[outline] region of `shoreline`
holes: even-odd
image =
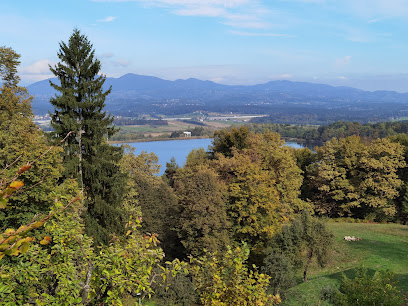
[[[150,138],[139,139],[121,140],[109,141],[106,143],[111,144],[121,144],[132,143],[149,142],[164,141],[183,140],[187,140],[185,141],[196,139],[213,139],[213,137],[205,136],[192,136],[192,137],[164,138],[154,138],[148,139]],[[303,139],[296,138],[290,137],[280,137],[286,142],[294,142],[305,145],[309,143],[310,144],[318,146],[322,144],[318,141],[310,141]]]
[[[109,141],[106,143],[110,144],[114,144],[133,143],[144,142],[163,141],[182,140],[204,139],[212,139],[212,137],[206,136],[190,136],[192,137],[188,137],[168,138],[157,138],[145,139],[147,138],[141,139],[119,140]]]

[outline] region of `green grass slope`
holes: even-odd
[[[377,270],[390,270],[395,273],[400,289],[408,290],[408,226],[393,224],[374,224],[352,223],[328,223],[328,226],[335,236],[335,242],[333,246],[331,258],[327,266],[323,269],[314,266],[310,274],[309,281],[305,283],[301,282],[300,277],[297,286],[291,288],[285,292],[286,299],[283,305],[328,305],[330,304],[320,299],[322,289],[332,286],[340,286],[341,274],[344,273],[349,277],[354,277],[356,267],[363,267],[367,268],[369,272],[373,273]],[[348,242],[344,240],[344,236],[353,236],[362,238],[362,241],[356,241]]]

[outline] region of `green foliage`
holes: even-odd
[[[355,278],[351,279],[344,274],[342,276],[342,282],[339,291],[332,292],[330,298],[335,305],[382,305],[397,306],[404,305],[401,292],[396,288],[396,284],[393,280],[394,275],[389,271],[378,271],[372,276],[368,273],[366,269],[361,268],[357,270]]]
[[[222,253],[208,253],[201,257],[197,258],[191,258],[191,272],[195,286],[200,295],[201,303],[204,305],[266,305],[276,305],[280,303],[279,295],[273,296],[266,293],[269,280],[267,275],[258,273],[255,267],[251,270],[247,267],[245,263],[249,255],[249,249],[245,244],[241,247],[232,248],[228,247],[227,251]]]
[[[245,135],[245,147],[241,149],[232,146],[228,149],[230,153],[226,155],[215,152],[211,165],[216,169],[223,181],[228,185],[228,214],[233,225],[234,237],[235,241],[245,241],[250,245],[251,251],[250,261],[259,265],[263,260],[263,251],[265,244],[276,232],[280,231],[282,225],[289,220],[293,219],[295,213],[309,206],[299,198],[302,181],[301,171],[297,165],[292,151],[286,147],[278,134],[267,131],[262,134],[249,133]],[[238,133],[237,129],[230,134]]]
[[[57,54],[60,61],[55,67],[50,67],[51,72],[58,78],[60,85],[51,83],[51,85],[60,95],[53,98],[50,101],[55,108],[51,123],[57,137],[62,138],[70,131],[74,132],[67,140],[67,147],[65,151],[64,162],[69,174],[78,175],[79,152],[82,152],[84,160],[90,155],[94,155],[96,150],[95,146],[100,146],[105,135],[112,136],[116,130],[112,125],[113,118],[107,115],[103,110],[105,103],[106,96],[110,93],[110,89],[105,92],[103,90],[103,85],[105,81],[105,77],[99,74],[101,67],[100,61],[94,58],[95,51],[91,49],[93,46],[85,35],[81,34],[79,30],[75,29],[69,39],[68,45],[64,42],[59,43],[60,49]],[[78,140],[82,140],[81,148],[80,150]]]
[[[226,187],[219,179],[215,171],[205,166],[201,165],[194,167],[187,167],[178,169],[174,179],[174,189],[178,199],[179,205],[177,213],[178,217],[175,225],[180,239],[188,254],[201,255],[203,248],[213,251],[222,250],[230,243],[229,236],[229,230],[230,226],[227,219],[226,206]]]
[[[17,67],[20,63],[19,59],[20,55],[16,53],[13,49],[4,46],[0,46],[0,76],[3,82],[3,87],[12,87],[16,86],[20,79],[17,74]]]
[[[167,162],[166,165],[166,169],[163,177],[166,182],[172,187],[174,186],[174,176],[176,172],[179,167],[174,157],[171,157],[170,162]]]
[[[38,129],[32,121],[33,116],[31,108],[31,102],[32,98],[24,87],[17,86],[19,79],[16,74],[19,55],[9,48],[0,47],[0,73],[3,83],[0,89],[0,169],[2,169],[2,179],[9,182],[12,180],[21,166],[35,160],[50,148],[42,131]],[[16,227],[31,221],[36,214],[47,213],[54,200],[52,193],[53,187],[61,175],[62,167],[59,155],[61,148],[54,148],[35,163],[30,171],[21,173],[20,180],[24,181],[25,189],[23,193],[17,193],[10,199],[9,204],[13,209],[0,211],[0,218],[2,222],[2,227]]]
[[[140,220],[129,220],[126,227],[127,231],[125,236],[119,236],[114,238],[108,247],[101,250],[94,265],[95,272],[92,276],[92,288],[89,296],[100,302],[111,304],[120,304],[123,297],[127,295],[135,296],[139,293],[143,296],[150,296],[153,292],[151,285],[154,278],[159,277],[161,273],[154,273],[155,269],[160,262],[164,255],[163,251],[157,247],[158,240],[156,235],[140,235],[138,230],[140,227]]]
[[[408,121],[370,123],[362,124],[358,122],[344,121],[338,121],[330,124],[323,123],[319,126],[315,125],[283,124],[270,123],[260,124],[255,124],[248,125],[250,131],[257,133],[262,133],[268,130],[272,132],[278,133],[283,137],[300,139],[317,144],[326,142],[333,138],[344,138],[355,135],[367,140],[374,140],[378,138],[394,137],[398,135],[405,135],[408,131]],[[263,118],[255,118],[250,122],[262,121]],[[294,121],[293,116],[291,116],[289,120]]]
[[[40,221],[32,221],[30,224],[21,226],[16,230],[12,228],[8,228],[2,233],[0,233],[0,260],[6,255],[12,255],[16,256],[21,253],[23,254],[27,252],[29,247],[29,243],[35,239],[34,237],[30,237],[31,231],[42,226],[45,222],[42,220]],[[7,205],[10,197],[19,189],[24,185],[21,181],[13,180],[8,186],[4,188],[3,184],[0,184],[0,209],[4,209],[9,208]]]
[[[66,172],[65,177],[78,178],[81,188],[85,190],[87,201],[87,209],[85,213],[86,232],[94,237],[96,244],[106,243],[110,240],[109,234],[120,232],[123,228],[123,214],[120,209],[125,181],[125,176],[120,172],[118,164],[123,154],[122,148],[105,144],[105,137],[111,137],[117,130],[112,126],[113,118],[103,111],[106,97],[111,90],[103,91],[105,76],[99,75],[101,66],[100,61],[94,58],[95,52],[87,37],[75,29],[67,44],[61,41],[58,56],[60,62],[50,69],[58,79],[60,84],[50,84],[60,94],[50,100],[55,109],[52,115],[51,124],[55,131],[54,135],[58,139],[64,137],[69,131],[73,132],[67,140],[63,156]]]
[[[345,138],[354,135],[359,136],[364,139],[373,140],[379,138],[384,138],[398,134],[406,134],[408,131],[408,122],[386,122],[361,124],[357,122],[345,122],[340,121],[327,125],[318,127],[318,136],[314,139],[324,142],[329,140],[333,138]]]
[[[315,218],[311,217],[307,211],[303,211],[301,215],[290,225],[285,225],[280,233],[276,234],[270,241],[270,249],[267,256],[264,261],[264,271],[271,276],[271,287],[278,293],[280,288],[288,287],[294,283],[294,277],[297,271],[302,270],[303,274],[303,280],[307,282],[307,276],[312,260],[316,260],[318,264],[322,267],[327,263],[329,252],[333,242],[333,234],[326,228],[325,224]]]
[[[84,234],[84,228],[80,215],[82,208],[80,201],[74,206],[60,213],[63,204],[57,203],[53,211],[58,212],[55,217],[45,224],[45,231],[49,236],[50,244],[45,246],[34,244],[24,255],[20,255],[14,261],[1,265],[0,294],[0,302],[4,304],[11,303],[25,304],[34,302],[38,305],[107,304],[121,305],[123,300],[130,296],[136,296],[138,292],[144,297],[149,297],[152,292],[152,283],[165,275],[176,275],[180,269],[175,266],[170,267],[171,271],[166,268],[160,268],[159,263],[165,254],[157,245],[158,241],[156,235],[140,235],[140,220],[136,219],[128,222],[126,235],[114,238],[109,245],[94,251],[92,239]]]
[[[263,133],[269,131],[275,133],[279,133],[283,137],[308,140],[318,140],[318,126],[309,125],[287,124],[283,124],[267,123],[263,124],[257,123],[254,123],[247,126],[252,132],[257,133]],[[255,117],[251,122],[257,120]]]
[[[229,215],[233,223],[234,237],[236,241],[245,241],[252,247],[263,243],[275,233],[286,219],[281,204],[274,180],[271,179],[270,173],[262,168],[258,163],[252,162],[249,156],[240,154],[236,154],[229,162],[233,162],[231,169],[234,176],[228,186],[229,202]]]
[[[313,194],[310,200],[314,201],[316,210],[319,214],[323,214],[332,217],[349,215],[359,218],[363,218],[373,215],[375,219],[382,219],[393,215],[397,212],[391,200],[398,196],[398,188],[402,183],[397,174],[397,170],[405,166],[403,158],[403,150],[401,146],[386,139],[379,139],[369,143],[364,143],[358,136],[351,136],[343,139],[332,139],[323,146],[316,149],[318,156],[318,162],[311,164],[308,168],[308,175]]]
[[[249,129],[242,125],[239,129],[234,127],[229,130],[225,129],[218,131],[214,131],[214,137],[213,144],[210,152],[214,155],[216,153],[220,153],[227,157],[231,157],[232,155],[233,147],[237,150],[241,150],[245,148],[249,147],[248,138],[249,133]]]
[[[261,163],[264,169],[268,169],[270,173],[271,179],[275,181],[280,200],[284,207],[286,217],[290,218],[294,211],[296,214],[309,206],[299,199],[300,192],[300,188],[302,185],[303,178],[301,174],[301,169],[297,166],[295,157],[291,148],[285,146],[285,142],[281,139],[279,134],[267,131],[262,134],[257,134],[252,137],[253,145],[256,151],[261,157]]]
[[[153,289],[154,289],[154,294],[153,299],[156,304],[162,306],[182,306],[199,305],[199,297],[195,287],[193,284],[191,276],[182,271],[175,275],[168,275],[163,282],[155,282]]]
[[[408,220],[408,167],[403,167],[398,170],[398,177],[403,181],[403,185],[399,189],[399,196],[395,200],[398,216],[400,221],[405,225]],[[404,150],[404,159],[406,164],[408,165],[408,136],[405,134],[399,134],[388,138],[392,143],[398,143],[403,146]]]
[[[82,226],[79,222],[79,217],[77,212],[71,209],[69,214],[66,212],[58,213],[56,217],[47,222],[45,226],[45,231],[49,238],[52,242],[46,247],[34,244],[26,254],[17,258],[13,263],[2,267],[3,271],[8,275],[2,281],[3,285],[10,285],[10,295],[0,297],[3,303],[18,301],[18,304],[24,304],[30,302],[34,302],[38,305],[63,304],[77,304],[81,302],[81,283],[84,269],[87,265],[87,260],[92,257],[92,250],[91,246],[92,240],[80,234]],[[61,203],[57,203],[51,213],[59,212],[63,206]]]
[[[144,152],[136,156],[130,151],[121,159],[121,165],[122,171],[128,173],[128,190],[123,209],[129,214],[135,213],[143,216],[142,229],[145,232],[158,234],[161,245],[166,254],[166,258],[170,260],[183,255],[183,247],[178,239],[177,234],[174,228],[177,221],[177,206],[178,204],[176,196],[172,188],[160,177],[155,176],[159,173],[158,157],[153,153],[148,154]]]
[[[209,154],[202,148],[198,148],[200,149],[193,149],[188,155],[186,159],[185,166],[186,167],[192,168],[196,167],[200,165],[209,165]]]

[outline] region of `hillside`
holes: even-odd
[[[321,289],[340,285],[341,273],[345,273],[349,277],[354,276],[356,267],[366,267],[370,273],[380,270],[390,270],[396,274],[396,279],[399,284],[399,288],[408,291],[408,230],[407,226],[395,224],[339,223],[328,223],[328,227],[331,229],[335,236],[335,246],[334,244],[331,260],[326,268],[322,270],[315,267],[308,282],[304,283],[299,280],[298,285],[288,290],[287,294],[290,298],[282,305],[318,305],[321,294]],[[362,241],[348,242],[344,241],[343,237],[347,235],[353,235],[357,237],[361,237]]]

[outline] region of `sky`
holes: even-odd
[[[367,90],[393,90],[408,93],[408,0],[68,0],[0,0],[0,45],[12,48],[22,56],[19,71],[24,86],[53,76],[47,67],[58,62],[57,52],[61,41],[67,42],[74,28],[78,28],[92,42],[97,58],[102,62],[102,72],[109,77],[119,77],[127,73],[150,75],[169,80],[195,78],[226,84],[253,85],[275,80],[303,81],[341,86],[349,86]]]

